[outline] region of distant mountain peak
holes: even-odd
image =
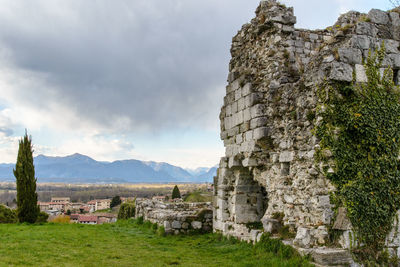
[[[180,167],[163,162],[146,161],[146,162],[133,159],[108,162],[97,161],[88,156],[79,153],[75,153],[70,155],[62,157],[58,156],[48,156],[41,154],[34,158],[36,174],[39,182],[90,183],[105,183],[103,182],[129,183],[150,182],[148,183],[173,182],[211,182],[215,171],[208,168],[198,168],[203,171],[195,175]],[[12,171],[14,164],[0,164],[0,181],[8,181],[14,177]]]

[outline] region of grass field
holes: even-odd
[[[254,246],[233,239],[229,240],[216,234],[184,236],[163,236],[157,235],[150,225],[140,225],[135,221],[122,221],[115,224],[95,225],[61,224],[30,225],[22,224],[0,224],[0,266],[137,266],[254,266],[311,266],[306,260],[293,253],[293,251],[277,242],[269,242]]]

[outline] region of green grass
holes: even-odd
[[[96,225],[58,224],[29,225],[25,224],[0,224],[0,266],[137,266],[240,266],[311,266],[305,259],[300,257],[281,243],[277,241],[272,242],[268,241],[259,246],[255,246],[232,239],[228,240],[220,235],[214,234],[183,236],[160,236],[155,233],[155,229],[148,224],[139,225],[134,221],[122,221],[115,224]]]
[[[184,199],[185,202],[210,202],[212,201],[212,197],[210,193],[204,193],[199,191],[196,191],[189,193]]]

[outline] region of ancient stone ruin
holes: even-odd
[[[135,217],[143,217],[144,220],[152,222],[164,227],[167,234],[179,234],[181,233],[186,234],[194,231],[207,232],[212,232],[212,217],[213,215],[211,203],[207,203],[165,202],[156,200],[142,199],[137,199],[136,204]]]
[[[351,244],[351,227],[343,210],[339,211],[338,218],[334,218],[329,194],[336,189],[321,173],[314,160],[314,154],[319,142],[313,134],[316,119],[317,89],[322,82],[352,82],[355,76],[358,83],[367,81],[362,63],[368,55],[369,50],[375,51],[384,41],[386,48],[384,65],[393,67],[395,83],[400,80],[400,17],[398,12],[386,12],[374,9],[367,14],[352,12],[342,15],[334,25],[323,30],[295,29],[296,18],[292,10],[273,0],[262,1],[256,11],[256,17],[242,27],[232,41],[230,69],[224,102],[220,115],[222,139],[226,149],[225,156],[221,160],[215,181],[213,230],[245,240],[257,240],[263,231],[275,233],[284,227],[295,236],[287,242],[302,251],[313,254],[316,261],[322,264],[345,264],[352,261],[347,249]],[[328,228],[335,219],[334,227],[342,232],[339,249],[327,249]],[[394,230],[387,242],[390,253],[399,255],[400,238]]]

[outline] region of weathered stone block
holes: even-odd
[[[236,144],[241,144],[243,141],[243,135],[242,134],[238,134],[237,136],[236,134]]]
[[[192,225],[193,229],[201,229],[202,227],[202,222],[198,221],[194,221],[190,224]]]
[[[227,105],[225,109],[226,116],[230,116],[232,113],[232,109],[231,105]]]
[[[399,49],[398,49],[400,44],[399,43],[398,41],[392,40],[390,39],[384,40],[385,44],[386,53],[399,53]]]
[[[242,95],[245,96],[249,95],[252,91],[252,87],[251,83],[247,83],[243,86],[242,91]]]
[[[327,194],[327,196],[319,196],[318,199],[319,199],[318,206],[322,208],[330,208],[331,206],[330,202],[330,198]]]
[[[239,132],[239,127],[235,126],[237,127],[234,127],[228,130],[228,136],[234,136],[238,134]]]
[[[240,148],[240,152],[252,152],[256,151],[255,141],[253,140],[249,141],[247,141],[242,143]]]
[[[365,67],[362,65],[357,64],[356,66],[355,64],[355,68],[356,80],[358,82],[366,82],[368,81],[365,70]]]
[[[296,238],[295,236],[294,244],[304,248],[309,248],[311,244],[312,238],[310,231],[310,229],[303,227],[299,227],[297,231]]]
[[[238,101],[238,110],[240,111],[244,110],[245,106],[245,99],[243,98],[239,98]]]
[[[389,56],[392,61],[393,67],[396,68],[400,68],[400,54],[393,54],[389,55]]]
[[[294,25],[296,22],[297,21],[295,16],[287,15],[288,14],[282,15],[280,13],[280,15],[270,18],[270,21],[275,22],[276,22],[287,25]]]
[[[219,168],[226,168],[228,165],[228,158],[224,157],[221,157],[219,166],[221,167]]]
[[[352,75],[353,71],[352,67],[348,64],[336,62],[333,62],[332,64],[332,68],[329,77],[330,79],[338,81],[344,81],[351,82],[352,80]]]
[[[260,127],[262,128],[258,128],[254,129],[253,134],[253,139],[257,140],[270,136],[271,132],[269,128],[267,127]]]
[[[313,250],[313,251],[311,255],[315,262],[324,266],[341,266],[346,265],[346,266],[353,262],[353,260],[349,250],[343,249],[335,249],[320,248]]]
[[[260,117],[264,115],[265,105],[263,104],[258,104],[256,105],[251,107],[251,117],[254,118]]]
[[[261,102],[263,98],[263,94],[261,93],[252,93],[248,95],[245,101],[247,101],[245,105],[249,107],[252,106]]]
[[[233,82],[231,84],[231,91],[235,91],[240,88],[241,79],[239,79],[241,78],[237,79]]]
[[[243,113],[243,117],[244,121],[250,121],[251,119],[251,113],[250,108],[248,108],[244,110]]]
[[[269,118],[263,117],[258,117],[260,118],[255,118],[250,121],[250,129],[254,129],[259,127],[263,127],[263,126],[267,125],[268,119]]]
[[[284,151],[280,153],[279,158],[279,162],[289,162],[293,161],[294,157],[294,152],[292,151]]]
[[[370,40],[368,36],[363,36],[355,35],[353,36],[352,37],[351,42],[353,47],[365,50],[370,48]]]
[[[362,62],[362,54],[360,50],[356,48],[341,48],[337,50],[341,61],[346,63],[353,64],[361,64]]]
[[[170,230],[171,228],[171,223],[168,221],[164,221],[163,225],[165,229],[166,230]]]
[[[393,26],[397,27],[400,26],[400,15],[396,12],[390,12],[389,15]]]
[[[242,97],[241,90],[240,88],[236,90],[235,93],[235,101],[237,101]]]
[[[242,162],[243,167],[253,167],[258,166],[258,162],[257,159],[251,158],[245,158]]]
[[[249,130],[250,128],[250,122],[248,121],[244,121],[240,126],[240,133],[243,133]],[[244,116],[244,111],[243,113],[243,118]]]
[[[253,139],[253,132],[251,129],[249,132],[248,130],[245,134],[245,141],[249,141]]]
[[[263,231],[253,229],[253,230],[250,231],[250,239],[254,242],[258,241],[257,240],[258,235]]]
[[[171,225],[173,229],[181,229],[181,222],[177,221],[176,219],[175,221],[173,221]]]
[[[224,129],[228,130],[232,128],[232,117],[225,117],[224,122]]]
[[[334,229],[341,230],[350,230],[351,228],[351,224],[347,216],[347,212],[345,208],[344,207],[340,207],[338,210],[338,213],[334,224],[332,228]]]
[[[282,226],[281,222],[275,219],[269,218],[263,218],[262,220],[264,231],[270,233],[275,233],[279,231],[279,230]]]
[[[366,22],[359,22],[356,27],[356,33],[361,35],[365,35],[373,37],[377,37],[376,36],[378,32],[377,28],[373,24]]]
[[[387,13],[383,11],[376,9],[371,9],[368,14],[368,18],[370,19],[372,23],[381,24],[388,24],[389,22],[389,17]]]
[[[242,166],[240,161],[235,159],[233,158],[235,157],[231,157],[229,158],[228,167],[230,168],[234,167],[238,167]]]

